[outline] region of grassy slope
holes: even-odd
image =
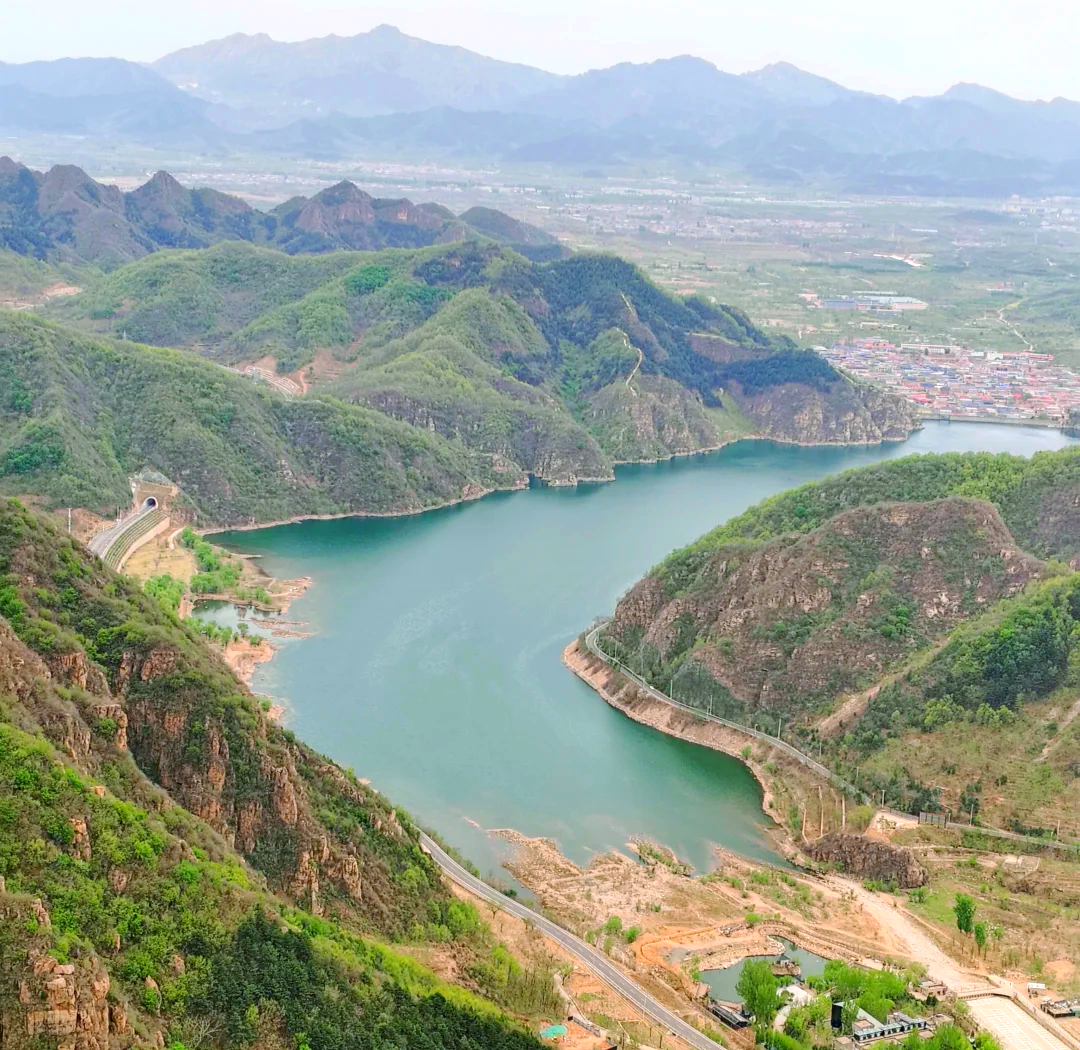
[[[126,1003],[129,1018],[144,1041],[159,1027],[179,1042],[209,1031],[223,1048],[258,1042],[323,1050],[344,1046],[385,1046],[387,1040],[440,1047],[467,1045],[522,1047],[536,1045],[488,1002],[445,984],[379,939],[454,940],[466,982],[508,1002],[522,972],[494,945],[474,910],[453,900],[418,844],[412,822],[380,795],[265,721],[251,696],[193,631],[46,522],[9,500],[0,506],[0,870],[7,884],[0,905],[13,921],[0,925],[0,963],[6,974],[0,1007],[16,1026],[23,1024],[13,990],[28,977],[27,950],[76,964],[76,984],[107,970],[114,1002]],[[320,918],[288,903],[299,894],[289,871],[306,871],[303,851],[321,842]],[[356,857],[363,893],[347,892],[335,882],[335,858]],[[238,852],[253,819],[259,834],[246,857]],[[180,724],[180,734],[154,735],[164,715]],[[51,922],[34,921],[31,899],[42,899]],[[282,784],[291,785],[293,816],[282,810]],[[131,712],[127,743],[118,734],[123,711]],[[208,785],[219,785],[217,806],[206,806]]]

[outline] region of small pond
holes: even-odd
[[[739,1002],[736,987],[744,966],[751,959],[762,959],[777,960],[779,955],[749,957],[723,969],[702,971],[701,979],[709,987],[712,998],[726,1002]],[[825,965],[829,960],[799,947],[788,941],[778,938],[785,946],[785,954],[800,963],[803,977],[822,975]]]

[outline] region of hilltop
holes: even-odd
[[[66,329],[16,315],[0,320],[0,339],[12,352],[0,377],[9,392],[0,403],[0,484],[11,493],[38,493],[62,504],[99,507],[117,499],[128,475],[149,466],[182,487],[208,523],[264,521],[314,513],[404,512],[523,484],[528,474],[555,483],[612,479],[614,463],[692,453],[755,434],[791,441],[874,442],[905,437],[917,424],[909,405],[842,377],[819,357],[759,331],[740,311],[699,299],[678,299],[661,292],[632,265],[608,256],[582,256],[537,263],[485,238],[419,249],[298,256],[231,242],[204,251],[160,252],[99,278],[83,293],[47,309]],[[255,362],[307,393],[290,398],[262,389],[220,365],[248,366]],[[150,350],[134,340],[195,351]]]
[[[156,1045],[195,1045],[208,1038],[224,1049],[248,1045],[383,1046],[387,1039],[409,1045],[526,1048],[539,1045],[505,1014],[550,1010],[549,995],[522,994],[523,988],[550,988],[551,973],[525,971],[495,940],[473,907],[454,898],[422,848],[412,819],[371,788],[272,724],[203,638],[127,580],[112,573],[77,543],[14,501],[2,501],[0,515],[0,892],[3,1033],[65,1041],[88,1050]],[[389,942],[413,946],[445,942],[455,953],[461,987],[446,984]]]
[[[608,649],[680,700],[749,724],[762,717],[806,748],[821,751],[836,770],[867,790],[884,791],[887,804],[911,811],[938,807],[984,813],[995,826],[1025,830],[1052,827],[1075,805],[1080,788],[1075,649],[1080,633],[1080,554],[1076,508],[1080,494],[1080,453],[1072,448],[1031,458],[978,454],[911,457],[858,469],[772,497],[667,558],[622,598],[604,635]]]
[[[519,239],[524,247],[558,248],[555,240],[537,229],[491,209],[473,209],[482,226],[476,230],[444,208],[432,203],[416,205],[405,199],[377,199],[346,180],[309,198],[295,197],[268,212],[259,211],[237,197],[207,188],[188,189],[163,170],[135,190],[125,193],[114,186],[98,183],[75,165],[56,165],[47,172],[38,172],[0,156],[0,248],[52,262],[93,263],[107,269],[138,259],[164,248],[203,248],[226,240],[273,246],[291,254],[392,247],[415,247],[458,239],[479,232],[507,244]]]

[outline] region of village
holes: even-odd
[[[974,350],[958,345],[915,343],[896,344],[881,337],[862,337],[840,342],[829,348],[820,346],[815,348],[833,366],[857,378],[879,384],[915,402],[928,417],[994,419],[1017,422],[1039,421],[1062,425],[1068,421],[1070,411],[1080,407],[1080,374],[1054,364],[1053,356],[1029,351],[1003,352],[992,350]]]

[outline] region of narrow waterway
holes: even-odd
[[[616,483],[567,489],[535,488],[412,517],[308,522],[216,537],[238,551],[262,555],[265,570],[278,577],[312,576],[314,585],[290,610],[288,619],[307,621],[311,637],[285,642],[274,660],[258,669],[252,688],[281,699],[296,734],[366,779],[470,856],[485,872],[498,866],[498,847],[480,829],[512,827],[528,835],[553,837],[568,856],[582,863],[595,851],[620,848],[635,834],[665,843],[700,869],[708,869],[714,842],[756,859],[774,857],[765,838],[758,785],[738,761],[637,725],[611,709],[561,665],[561,651],[594,617],[611,612],[620,594],[669,552],[770,494],[843,469],[916,452],[984,449],[1028,454],[1069,443],[1058,431],[1007,426],[932,423],[905,443],[862,448],[802,448],[750,441],[704,456],[618,469]]]

